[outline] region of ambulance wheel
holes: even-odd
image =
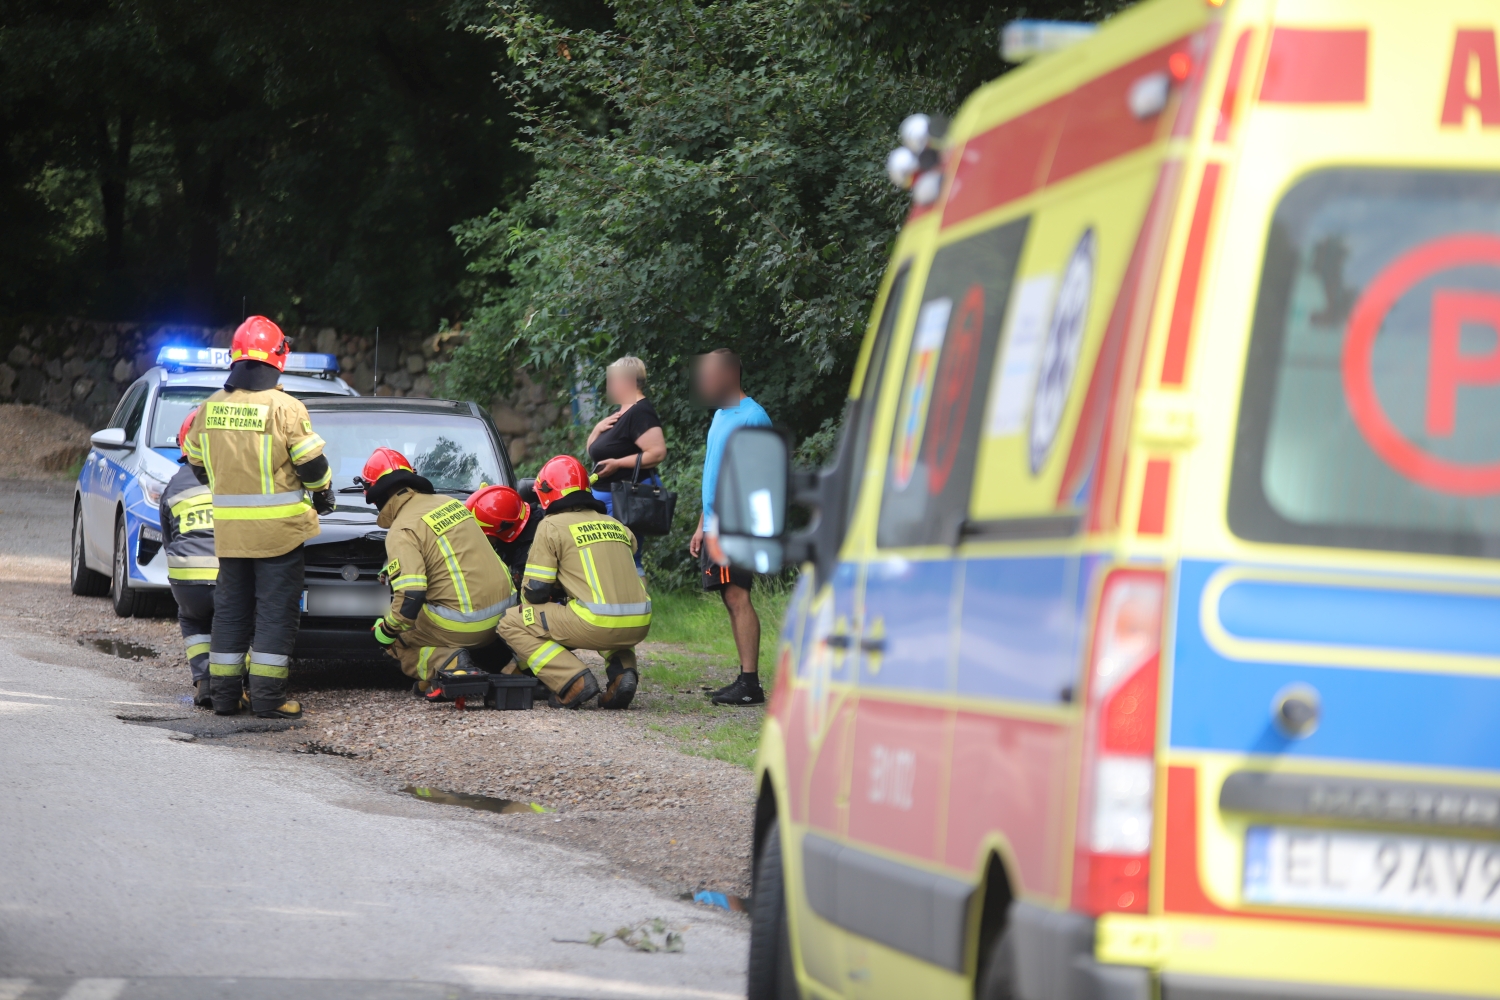
[[[128,541],[123,514],[118,516],[116,521],[110,583],[110,594],[115,614],[120,617],[130,617],[136,613],[140,595],[129,583],[128,572]]]
[[[785,897],[785,884],[778,821],[773,820],[766,832],[753,892],[747,1000],[798,1000],[799,994],[794,970]]]
[[[1014,993],[1013,985],[1014,967],[1014,935],[1007,930],[999,935],[991,949],[985,966],[981,971],[982,978],[976,990],[976,1000],[1012,1000]]]
[[[89,568],[86,563],[83,518],[80,504],[75,502],[72,531],[70,561],[70,586],[72,594],[79,596],[103,596],[110,591],[110,578]]]

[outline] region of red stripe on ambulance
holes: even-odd
[[[1259,99],[1263,103],[1365,103],[1367,96],[1368,62],[1368,31],[1364,29],[1332,30],[1277,27],[1273,32]]]

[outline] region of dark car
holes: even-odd
[[[321,534],[306,544],[306,571],[302,621],[295,655],[306,658],[365,659],[381,655],[370,631],[373,620],[389,609],[390,591],[377,577],[384,563],[384,530],[376,525],[376,508],[366,504],[355,479],[375,447],[396,448],[412,462],[415,471],[429,479],[438,492],[462,499],[485,484],[515,485],[515,478],[505,446],[487,413],[476,404],[444,400],[383,397],[329,397],[305,400],[315,431],[324,438],[338,500],[336,511],[321,517]]]

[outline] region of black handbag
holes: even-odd
[[[641,457],[638,453],[631,482],[616,482],[610,485],[613,516],[638,535],[664,536],[670,532],[678,495],[662,486],[640,483]]]

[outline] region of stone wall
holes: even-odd
[[[73,417],[93,430],[105,425],[128,384],[152,366],[161,347],[168,344],[228,347],[234,327],[207,328],[151,324],[61,320],[0,326],[0,402],[32,403]],[[381,334],[379,349],[379,386],[372,386],[376,373],[374,335],[345,333],[332,328],[288,328],[293,350],[333,354],[339,358],[342,379],[362,394],[422,397],[442,396],[429,368],[447,358],[466,336],[460,328],[426,336],[414,332]],[[491,400],[490,411],[516,462],[539,444],[541,434],[572,413],[557,394],[520,371],[512,394]]]

